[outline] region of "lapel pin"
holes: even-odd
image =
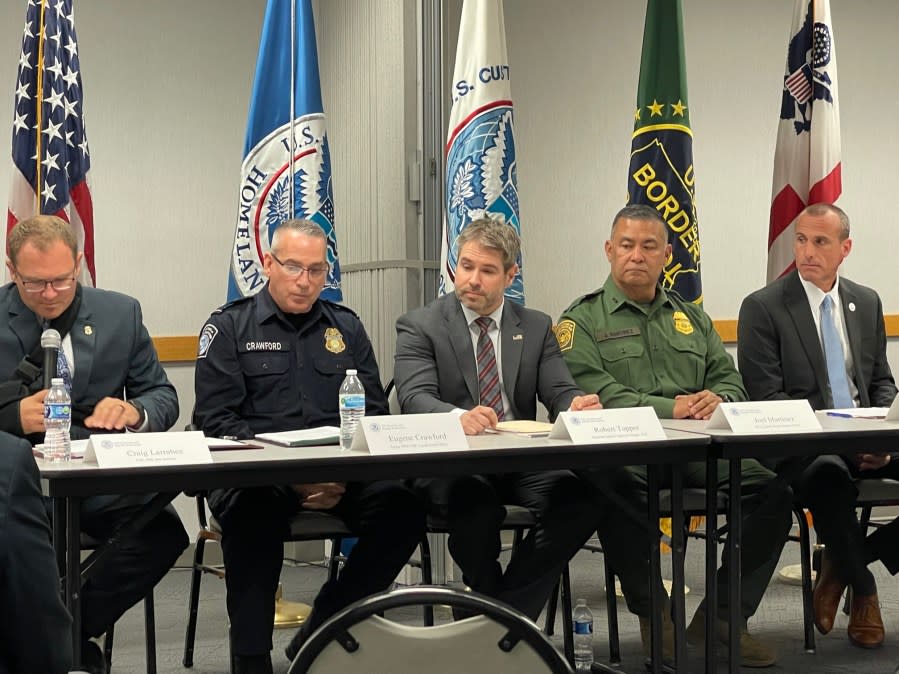
[[[88,325],[84,326],[84,334],[88,336],[92,335],[93,331],[92,326]]]
[[[856,310],[856,306],[854,302],[850,302],[848,305],[850,312],[854,312]]]
[[[523,334],[518,333],[520,334],[515,334],[512,336],[512,340],[515,341],[519,341],[523,339]]]

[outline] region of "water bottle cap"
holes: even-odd
[[[346,375],[349,376],[353,376],[357,375],[357,370],[355,369],[347,369],[346,371]]]
[[[56,377],[51,379],[51,387],[56,386],[64,386],[64,379],[60,377]]]

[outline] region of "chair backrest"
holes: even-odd
[[[421,586],[390,591],[364,599],[343,610],[324,623],[305,643],[291,665],[288,674],[321,674],[339,671],[361,671],[371,674],[408,674],[424,672],[431,674],[480,674],[572,674],[572,669],[539,628],[525,616],[504,604],[475,593],[465,593],[445,587]],[[394,608],[434,604],[450,605],[480,614],[472,618],[431,627],[398,624],[375,614]]]
[[[400,404],[397,395],[394,379],[390,379],[385,388],[385,394],[388,400],[390,414],[400,414],[401,412]]]

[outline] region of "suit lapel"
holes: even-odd
[[[14,302],[11,302],[9,312],[9,325],[11,330],[17,337],[21,345],[23,353],[27,356],[38,345],[41,332],[40,325],[37,320],[35,314],[22,304],[20,299],[16,298]]]
[[[471,398],[475,405],[479,404],[479,390],[476,361],[472,345],[471,333],[459,301],[454,295],[449,295],[446,300],[444,310],[445,327],[460,370]]]
[[[867,399],[868,389],[868,382],[864,381],[862,372],[860,346],[861,332],[860,317],[856,310],[857,299],[853,291],[844,280],[841,280],[839,292],[847,335],[847,341],[852,357],[854,380],[859,396],[861,405],[865,407],[869,406],[871,402]]]
[[[95,350],[96,336],[97,327],[93,321],[88,298],[83,295],[79,310],[69,334],[71,339],[74,358],[73,391],[73,400],[79,400],[84,399],[90,382]]]
[[[809,304],[808,298],[799,278],[798,273],[794,271],[784,286],[784,303],[794,324],[804,351],[809,357],[819,390],[823,393],[829,392],[829,382],[826,375],[827,370],[823,352]],[[823,395],[828,405],[832,404],[829,395]]]
[[[502,384],[511,407],[514,416],[519,417],[515,406],[515,389],[517,384],[524,343],[524,334],[520,324],[520,317],[516,306],[513,302],[506,301],[504,305],[500,335],[501,342]]]

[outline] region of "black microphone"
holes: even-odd
[[[48,390],[51,386],[51,380],[57,376],[57,362],[59,349],[61,348],[61,337],[58,331],[54,329],[46,329],[41,336],[41,346],[43,350],[43,388]]]

